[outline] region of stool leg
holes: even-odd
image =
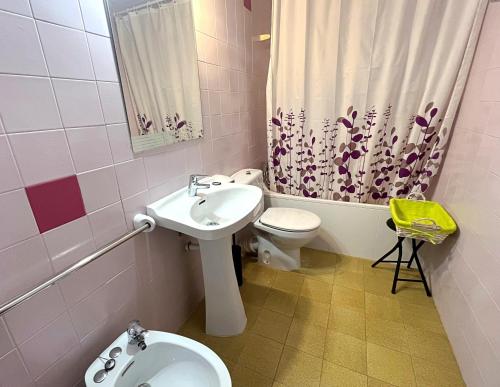
[[[396,244],[392,249],[379,259],[370,266],[373,267],[377,267],[375,266],[382,262],[383,262],[385,258],[386,258],[393,253],[396,249],[400,248],[401,251],[401,245],[402,241],[399,237],[398,240],[398,242]]]
[[[414,257],[416,263],[423,283],[424,285],[425,290],[428,297],[431,297],[432,295],[427,283],[425,276],[418,257],[417,252],[419,248],[423,245],[424,241],[420,241],[418,245],[417,245],[415,240],[413,238],[412,242],[413,252],[412,257]]]
[[[414,256],[413,253],[408,263],[407,268],[410,269],[413,261],[414,260]]]
[[[403,252],[402,243],[404,239],[403,237],[398,237],[398,245],[399,249],[398,254],[398,258],[394,275],[393,283],[391,292],[394,294],[396,293],[396,289],[398,278],[401,263],[402,257]]]

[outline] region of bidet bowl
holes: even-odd
[[[231,387],[231,380],[228,370],[220,358],[210,349],[201,343],[179,335],[157,331],[148,331],[145,341],[148,347],[142,351],[135,345],[128,344],[127,332],[120,335],[100,356],[105,359],[109,359],[111,349],[119,346],[122,350],[121,354],[115,358],[116,364],[114,368],[108,372],[104,380],[99,383],[94,382],[94,375],[105,366],[100,358],[96,359],[88,369],[85,376],[86,387],[135,387],[139,386],[158,387]]]

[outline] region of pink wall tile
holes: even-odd
[[[109,33],[104,6],[104,4],[98,0],[80,0],[80,5],[86,31],[94,33],[105,36],[109,36]]]
[[[7,55],[3,55],[0,59],[0,72],[5,73],[13,73],[31,75],[47,75],[47,69],[45,65],[42,51],[33,19],[20,16],[9,13],[2,12],[0,15],[0,36],[2,36],[0,43],[0,50],[5,53],[10,53]]]
[[[95,127],[90,127],[70,129],[66,130],[66,134],[74,163],[77,172],[83,172],[111,165],[113,161],[107,133],[105,126],[99,126]]]
[[[84,300],[73,307],[70,311],[77,332],[80,338],[83,338],[93,330],[98,327],[99,323],[108,318],[111,314],[119,309],[124,305],[134,299],[136,290],[135,270],[134,265],[112,279]]]
[[[18,164],[19,169],[25,185],[32,185],[45,182],[63,177],[75,174],[64,130],[53,130],[9,135],[9,139]]]
[[[80,345],[75,345],[70,350],[67,354],[66,354],[40,376],[36,380],[37,387],[73,386],[80,380],[82,375],[86,372],[88,365],[87,359],[83,356],[84,354],[83,350]],[[71,373],[67,371],[71,369]]]
[[[95,250],[95,246],[88,217],[84,216],[80,218],[53,229],[43,234],[44,241],[55,271],[59,272],[73,264]]]
[[[145,171],[142,158],[133,160],[118,164],[115,165],[119,189],[121,198],[127,198],[140,192],[145,190],[147,186]]]
[[[87,38],[90,50],[95,73],[97,80],[102,81],[118,82],[118,77],[111,43],[109,38],[93,34],[87,34]]]
[[[0,302],[3,303],[27,290],[31,287],[41,282],[49,277],[52,273],[51,265],[41,238],[37,236],[1,251],[0,252]]]
[[[19,345],[34,335],[39,330],[55,319],[65,311],[65,305],[58,286],[52,286],[29,299],[10,311],[5,316],[5,320],[15,342]]]
[[[6,132],[10,133],[24,131],[52,129],[62,127],[61,120],[58,112],[53,90],[49,78],[7,75],[0,75],[0,111]],[[31,114],[25,114],[28,110]]]
[[[116,202],[120,199],[119,191],[114,168],[115,167],[111,166],[79,174],[78,177],[78,181],[80,185],[83,199],[87,213],[89,213]]]
[[[81,16],[78,1],[76,0],[59,1],[57,8],[43,0],[32,0],[31,3],[34,15],[37,19],[55,23],[61,25],[79,29],[83,27],[82,17]]]
[[[111,82],[98,82],[98,88],[104,116],[105,122],[107,124],[111,124],[122,123],[126,122],[126,117],[119,83]]]
[[[8,387],[34,387],[35,384],[26,369],[17,350],[13,350],[6,355],[0,359],[0,372],[2,385]]]
[[[12,245],[37,234],[38,230],[35,221],[31,208],[24,190],[18,190],[0,194],[0,250]]]
[[[121,203],[119,202],[101,209],[89,214],[89,218],[94,239],[97,247],[101,247],[117,238],[126,232],[126,227],[123,210]]]
[[[18,169],[15,162],[9,145],[7,140],[7,136],[3,135],[5,136],[0,136],[0,174],[2,177],[0,181],[0,193],[15,189],[22,187],[22,183]]]
[[[82,196],[76,176],[73,175],[65,178],[54,180],[48,182],[26,187],[26,191],[40,234],[86,215],[83,205]]]
[[[132,159],[133,155],[130,142],[130,138],[128,126],[127,124],[113,124],[106,126],[108,134],[109,141],[111,148],[114,163],[117,163],[127,161]]]
[[[75,127],[101,125],[105,123],[101,108],[96,83],[89,81],[61,79],[54,79],[53,82],[55,94],[57,99],[63,123],[65,127]]]
[[[460,226],[460,233],[453,248],[444,251],[448,256],[449,265],[438,275],[433,269],[431,277],[439,311],[467,385],[487,386],[496,384],[500,377],[499,369],[500,359],[500,341],[497,328],[500,324],[500,288],[499,284],[500,268],[498,230],[500,223],[496,204],[500,195],[499,163],[500,143],[498,136],[500,73],[496,63],[497,57],[496,49],[500,40],[500,28],[497,20],[500,15],[500,3],[492,2],[488,7],[473,65],[466,87],[446,159],[436,189],[436,196],[454,216]],[[427,263],[442,260],[442,253],[427,252],[431,256]]]
[[[134,230],[133,220],[135,215],[141,213],[146,213],[146,207],[149,202],[149,196],[147,191],[144,191],[129,197],[123,200],[123,204],[127,226],[129,230]]]
[[[37,26],[49,72],[51,76],[62,78],[85,79],[90,80],[94,79],[94,74],[92,68],[92,64],[88,47],[85,33],[72,28],[69,28],[45,22],[37,21]]]
[[[107,281],[131,265],[135,260],[133,246],[131,242],[127,242],[112,251],[108,252],[103,258],[95,261],[83,268],[79,270],[72,275],[60,281],[60,287],[67,305],[72,306],[84,298]]]
[[[3,319],[0,319],[0,358],[2,357],[13,348],[13,344],[4,321]]]
[[[78,345],[78,340],[72,325],[69,315],[66,312],[40,331],[33,337],[19,347],[22,356],[30,373],[35,378],[39,376],[54,363],[73,348]]]

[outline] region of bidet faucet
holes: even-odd
[[[128,337],[128,343],[132,345],[136,345],[142,350],[146,349],[147,346],[145,342],[145,333],[147,333],[147,330],[141,326],[139,320],[132,320],[129,324],[127,331]]]
[[[207,175],[203,175],[193,174],[194,175],[190,175],[189,179],[188,190],[188,196],[193,197],[197,195],[197,190],[199,189],[203,189],[210,188],[210,184],[203,183],[199,183],[199,179],[203,177],[207,177]]]

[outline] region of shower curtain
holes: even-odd
[[[315,198],[385,204],[392,197],[404,196],[413,191],[425,192],[440,166],[456,110],[462,94],[488,0],[273,0],[271,55],[267,89],[267,104],[270,187],[277,192]]]

